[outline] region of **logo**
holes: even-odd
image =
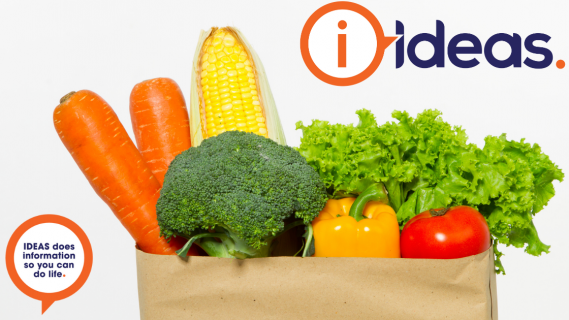
[[[481,62],[476,58],[465,60],[459,56],[464,54],[477,55],[483,55],[489,64],[496,68],[522,67],[522,39],[519,34],[513,34],[497,33],[490,37],[483,46],[478,37],[469,33],[463,33],[453,36],[448,44],[447,53],[450,62],[455,66],[461,68],[474,68]],[[436,20],[436,34],[422,33],[415,36],[410,40],[407,46],[407,55],[411,63],[420,68],[430,68],[434,66],[441,68],[445,66],[445,26],[442,21]],[[535,60],[528,57],[523,60],[523,64],[534,69],[542,69],[550,66],[553,60],[553,55],[550,50],[535,43],[539,42],[548,43],[551,38],[548,34],[535,33],[530,35],[523,40],[523,47],[527,52],[543,56],[541,60]],[[404,26],[402,22],[396,20],[396,34],[401,36],[396,43],[396,68],[403,66],[405,59]],[[430,59],[422,60],[416,55],[416,46],[422,42],[428,42],[434,47],[434,54]],[[510,56],[503,60],[497,59],[493,53],[493,47],[500,42],[504,42],[511,48]],[[560,69],[564,68],[565,64],[564,60],[558,60],[556,66]],[[467,42],[469,46],[459,46],[459,44]]]
[[[42,315],[54,302],[68,298],[79,290],[86,282],[92,269],[93,257],[92,246],[85,232],[75,223],[67,218],[57,215],[40,215],[23,222],[14,232],[8,242],[5,259],[8,273],[15,286],[23,293],[34,299],[42,301],[41,310]]]
[[[350,86],[362,82],[374,73],[382,61],[385,49],[398,37],[385,37],[382,26],[374,15],[363,6],[350,2],[333,2],[322,7],[315,11],[309,18],[305,24],[301,34],[300,46],[303,59],[309,70],[318,78],[326,83],[338,86]],[[375,33],[377,45],[375,54],[372,61],[367,68],[358,74],[347,78],[335,77],[324,72],[316,65],[311,56],[308,45],[310,34],[314,26],[319,19],[326,14],[338,10],[348,10],[356,12],[365,18],[371,25]],[[346,67],[346,34],[338,34],[338,68]],[[347,24],[344,20],[338,22],[338,27],[342,30],[346,28]]]
[[[552,39],[549,35],[542,33],[533,33],[523,39],[519,34],[497,33],[488,38],[484,45],[478,37],[470,33],[462,33],[452,36],[447,46],[446,42],[445,26],[442,21],[436,20],[434,34],[428,33],[421,33],[411,37],[407,45],[404,30],[404,24],[400,21],[395,21],[396,37],[385,36],[381,24],[371,11],[358,4],[342,1],[324,5],[313,13],[306,22],[301,33],[300,46],[302,57],[309,70],[319,79],[329,84],[339,86],[350,86],[364,81],[374,73],[382,62],[385,50],[395,41],[395,68],[399,70],[405,63],[406,57],[413,66],[420,68],[444,68],[447,61],[456,67],[466,69],[478,66],[482,58],[493,67],[502,69],[511,67],[515,68],[528,67],[534,69],[543,69],[549,67],[554,61],[553,52],[544,46]],[[354,76],[344,77],[339,77],[328,74],[316,65],[309,49],[309,41],[310,35],[316,23],[325,15],[338,10],[349,10],[361,15],[372,26],[375,33],[376,51],[370,64],[362,71]],[[350,54],[347,48],[347,34],[339,33],[337,37],[337,69],[346,68]],[[416,52],[417,45],[424,42],[428,43],[435,49],[432,57],[424,60],[419,57]],[[504,59],[497,58],[492,51],[497,43],[505,43],[511,50],[509,56]],[[351,21],[339,20],[337,24],[338,32],[342,32],[349,25]],[[555,65],[558,69],[562,69],[566,66],[564,60],[557,60]],[[522,59],[524,53],[534,54],[533,58],[529,57]],[[330,50],[331,55],[336,50]]]

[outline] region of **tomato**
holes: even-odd
[[[451,259],[465,257],[482,253],[490,248],[490,232],[485,218],[476,210],[467,206],[458,206],[458,207],[439,209],[426,211],[414,217],[407,222],[401,234],[401,254],[403,258]]]

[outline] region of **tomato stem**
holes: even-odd
[[[431,215],[432,216],[434,217],[441,216],[445,215],[450,209],[450,207],[444,207],[446,208],[436,209],[430,209],[429,211]]]

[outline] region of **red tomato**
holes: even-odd
[[[439,209],[426,211],[410,219],[404,227],[401,234],[401,252],[402,258],[452,259],[475,255],[486,251],[490,246],[490,232],[485,218],[476,210],[467,206],[460,206],[447,209]]]

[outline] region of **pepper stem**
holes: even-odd
[[[382,183],[376,183],[371,185],[367,188],[359,195],[351,206],[349,215],[356,219],[357,222],[365,218],[363,214],[364,209],[368,201],[377,201],[381,202],[385,204],[389,204],[389,199],[387,195],[387,191]]]
[[[434,209],[430,209],[429,211],[431,215],[431,216],[436,217],[445,215],[450,209],[449,207],[444,207],[446,208]]]

